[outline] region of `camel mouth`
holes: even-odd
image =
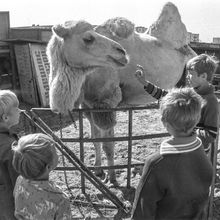
[[[122,57],[124,58],[117,59],[111,56],[108,56],[108,61],[110,61],[112,63],[116,64],[116,66],[121,67],[123,67],[127,65],[128,63],[128,58],[126,57]]]

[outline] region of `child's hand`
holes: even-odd
[[[137,69],[135,73],[135,76],[136,78],[140,83],[145,84],[146,82],[144,74],[144,70],[142,66],[138,64],[137,65]]]

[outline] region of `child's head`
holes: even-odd
[[[187,64],[186,68],[188,71],[187,77],[189,81],[189,82],[194,88],[200,85],[204,80],[208,82],[211,82],[213,78],[213,76],[217,68],[218,64],[217,59],[207,54],[201,54],[189,60]]]
[[[9,90],[0,90],[0,124],[1,124],[9,128],[14,125],[18,124],[21,110],[18,108],[19,104],[18,98],[17,98],[16,94]]]
[[[13,165],[16,171],[21,175],[27,179],[38,179],[47,172],[48,173],[56,167],[58,162],[58,158],[55,147],[55,142],[48,136],[44,134],[40,133],[31,134],[21,137],[17,143],[13,144],[12,148],[14,152],[13,161]]]
[[[162,98],[160,105],[161,115],[161,120],[167,129],[169,133],[171,129],[175,134],[182,134],[186,135],[191,134],[195,125],[199,122],[201,111],[202,98],[194,91],[194,89],[186,87],[187,88],[175,88],[170,90],[167,95]]]

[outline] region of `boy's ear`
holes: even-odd
[[[3,120],[1,121],[7,122],[8,118],[9,117],[5,114],[3,114],[1,118]]]
[[[52,165],[51,164],[47,164],[46,167],[47,170],[50,171],[52,170]]]
[[[201,77],[205,79],[207,79],[207,75],[208,76],[206,72],[205,72],[201,74]]]

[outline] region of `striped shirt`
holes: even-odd
[[[172,137],[166,140],[161,143],[160,152],[161,155],[170,154],[174,154],[187,153],[195,150],[202,146],[202,142],[201,141],[197,136],[196,134],[191,135],[193,136],[185,137]]]

